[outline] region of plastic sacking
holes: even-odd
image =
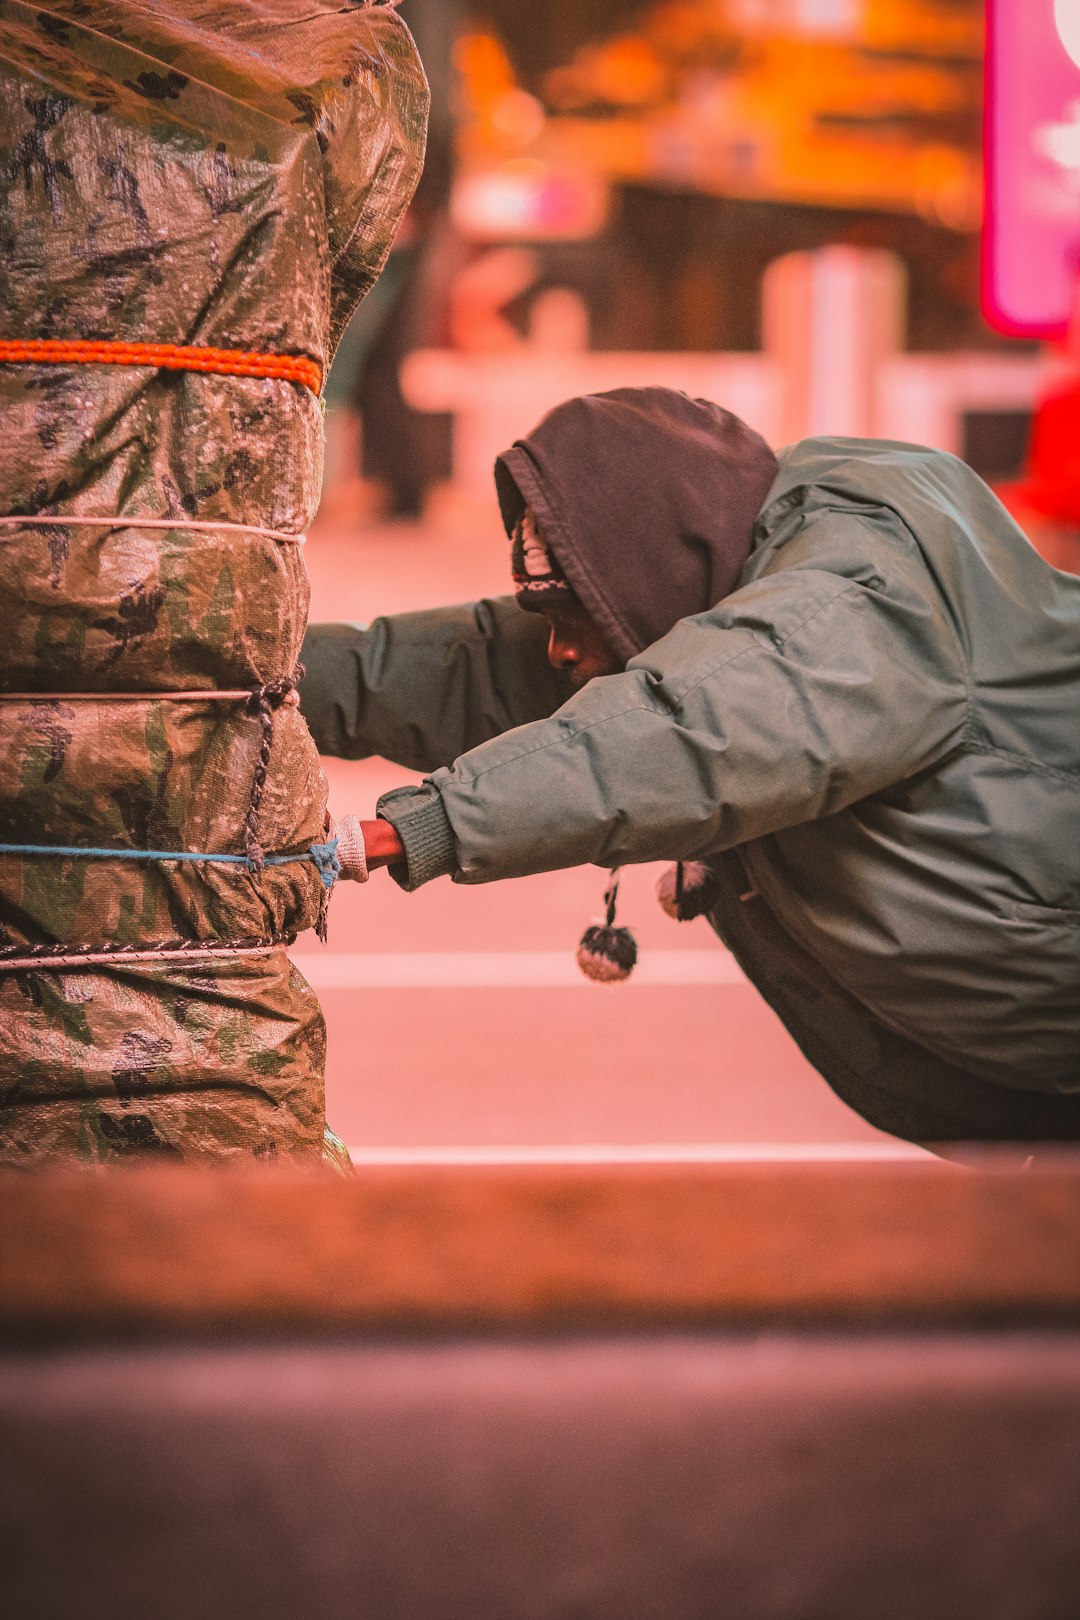
[[[300,536],[314,515],[321,485],[322,405],[315,389],[295,380],[129,364],[0,363],[0,628],[0,843],[19,848],[0,855],[0,1160],[320,1156],[324,1137],[324,1025],[317,999],[285,954],[294,936],[325,919],[327,876],[306,852],[327,842],[326,782],[294,695],[309,595]],[[428,86],[408,29],[391,7],[330,0],[69,0],[44,6],[5,0],[0,12],[0,337],[162,345],[307,358],[324,374],[352,309],[378,276],[423,164]],[[242,856],[233,863],[144,857],[143,852]],[[25,853],[25,845],[140,854]]]

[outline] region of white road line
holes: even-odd
[[[349,1147],[350,1156],[356,1165],[562,1165],[776,1163],[846,1163],[930,1160],[933,1156],[921,1148],[901,1142],[871,1141],[859,1143],[756,1143],[608,1145],[604,1144],[517,1146]]]
[[[292,954],[292,960],[315,990],[424,988],[581,987],[591,985],[578,968],[571,949],[545,952],[313,952],[309,950]],[[719,948],[714,951],[643,950],[629,986],[657,986],[737,985],[747,982],[731,956]]]

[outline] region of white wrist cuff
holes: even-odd
[[[338,841],[337,854],[340,865],[339,879],[361,882],[368,882],[369,872],[365,842],[361,822],[355,814],[348,814],[335,824],[334,831]]]

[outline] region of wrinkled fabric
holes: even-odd
[[[606,867],[650,860],[709,859],[738,848],[753,888],[781,928],[871,1021],[980,1081],[1033,1094],[1080,1095],[1080,582],[1042,561],[985,485],[965,465],[942,453],[887,442],[817,439],[783,451],[738,588],[709,611],[681,620],[619,674],[595,680],[547,718],[519,726],[442,766],[433,680],[413,689],[407,664],[380,664],[380,688],[417,697],[412,732],[428,736],[430,780],[383,802],[382,811],[403,833],[410,886],[449,870],[456,882],[482,882],[588,862]],[[452,832],[452,863],[413,867],[411,848],[439,848],[437,826]],[[412,641],[409,615],[382,632],[382,648]],[[354,668],[363,673],[363,648],[355,631]],[[378,747],[394,758],[384,725]]]
[[[811,1064],[846,1104],[878,1129],[950,1157],[947,1144],[978,1141],[1026,1143],[1080,1139],[1080,1091],[1049,1093],[989,1082],[889,1028],[850,994],[779,924],[760,892],[755,890],[738,849],[710,857],[710,923]],[[1016,1150],[1021,1164],[1028,1154],[1023,1145]]]
[[[227,854],[300,852],[326,837],[326,786],[309,733],[281,683],[294,679],[309,599],[302,548],[265,535],[191,526],[217,521],[301,534],[315,512],[321,483],[322,407],[313,391],[295,382],[112,365],[0,365],[5,454],[0,470],[0,513],[56,520],[0,527],[0,686],[26,698],[0,706],[0,842]],[[328,1],[60,0],[47,8],[6,0],[0,12],[0,288],[5,336],[178,344],[310,357],[325,370],[352,308],[378,275],[422,164],[428,89],[408,30],[391,10]],[[284,944],[325,916],[326,887],[311,860],[262,867],[0,854],[0,949],[278,941],[266,956],[0,974],[0,1156],[126,1157],[140,1150],[194,1157],[319,1153],[323,1138],[323,1026],[317,1001],[285,957]],[[106,694],[256,688],[270,684],[274,701],[108,701]],[[116,524],[89,527],[69,519],[116,516]]]
[[[281,949],[267,955],[142,966],[8,973],[2,979],[3,1023],[34,1029],[35,1050],[18,1054],[18,1079],[7,1087],[3,1117],[3,1161],[9,1163],[128,1160],[149,1156],[173,1160],[207,1160],[242,1155],[264,1160],[319,1158],[324,1148],[325,1112],[321,1079],[325,1060],[325,1027],[318,999]]]
[[[495,480],[506,532],[512,536],[526,504],[532,509],[542,540],[616,655],[624,661],[654,642],[678,620],[707,609],[734,590],[749,553],[754,520],[776,474],[777,458],[762,438],[733,414],[712,403],[665,387],[624,388],[571,399],[550,410],[533,431],[496,459]],[[533,605],[528,590],[518,598],[526,609]]]

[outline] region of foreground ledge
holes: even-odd
[[[879,1323],[1076,1322],[1080,1317],[1080,1156],[1063,1155],[1022,1173],[987,1158],[977,1171],[934,1163],[860,1164],[383,1165],[366,1167],[352,1182],[298,1172],[183,1168],[10,1173],[0,1178],[0,1330],[4,1335],[375,1330],[735,1324],[740,1322]]]

